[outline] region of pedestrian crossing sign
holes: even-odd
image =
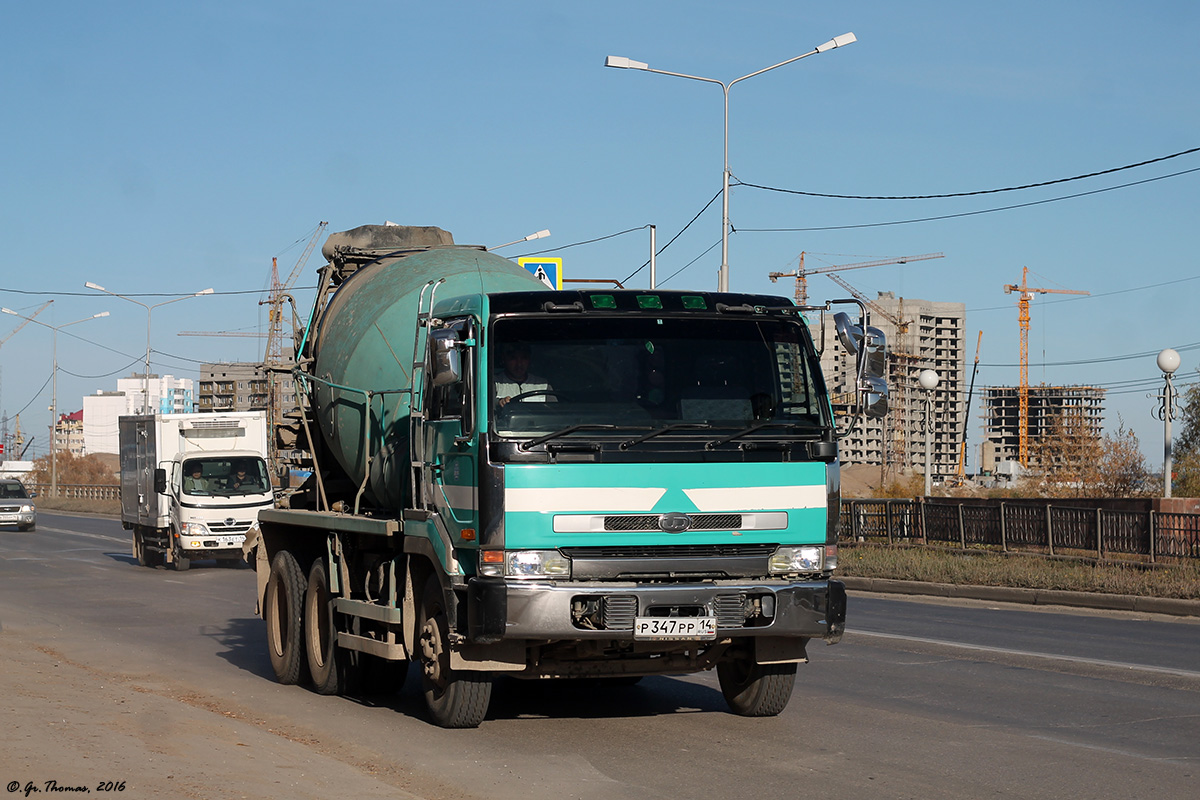
[[[563,281],[562,276],[562,258],[522,257],[518,259],[518,264],[544,283],[549,289],[561,290]]]

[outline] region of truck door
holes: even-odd
[[[424,435],[426,461],[431,482],[431,505],[445,522],[448,535],[455,541],[462,540],[464,530],[476,531],[478,526],[478,492],[477,485],[478,443],[472,411],[473,378],[476,370],[473,325],[471,320],[451,321],[447,326],[432,333],[429,338],[431,368],[428,374],[427,419]]]

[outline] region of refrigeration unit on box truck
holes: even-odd
[[[155,566],[165,563],[183,571],[196,559],[215,559],[226,566],[235,564],[242,558],[241,546],[260,509],[271,507],[274,495],[266,462],[267,448],[265,412],[204,413],[122,416],[119,421],[122,523],[133,534],[132,551],[141,566]]]

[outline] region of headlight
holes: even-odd
[[[794,573],[817,572],[822,571],[825,560],[825,546],[808,545],[804,546],[780,546],[769,560],[769,568],[772,573]]]
[[[563,578],[570,576],[570,562],[556,550],[514,550],[501,553],[494,551],[485,551],[481,552],[480,574],[492,577],[507,577],[520,579]]]
[[[20,513],[32,513],[36,510],[34,504],[23,504],[20,508]]]
[[[211,535],[205,524],[193,522],[188,524],[184,533],[185,536],[192,537],[206,537]]]

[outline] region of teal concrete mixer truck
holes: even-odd
[[[847,598],[834,573],[839,496],[837,427],[809,324],[790,299],[752,294],[646,290],[553,291],[514,263],[478,247],[459,246],[441,229],[369,225],[328,237],[315,306],[296,331],[300,416],[277,428],[281,449],[312,476],[260,514],[254,555],[270,660],[278,680],[328,694],[396,690],[413,663],[432,721],[443,727],[477,727],[486,716],[494,675],[634,682],[645,676],[714,670],[731,710],[746,716],[777,715],[787,704],[809,641],[837,642],[843,631]],[[832,313],[828,320],[858,364],[849,404],[855,414],[879,415],[886,409],[882,335],[864,320]],[[821,314],[816,340],[824,341],[827,305],[807,311]]]

